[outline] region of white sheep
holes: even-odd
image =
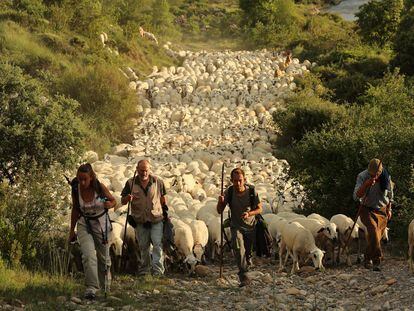
[[[287,220],[290,220],[300,218],[307,218],[303,215],[292,212],[280,212],[276,214],[278,215],[278,216],[283,218]]]
[[[291,220],[297,222],[302,225],[309,230],[310,230],[315,239],[316,245],[324,251],[326,252],[330,251],[332,261],[334,261],[334,246],[337,241],[338,235],[336,229],[336,224],[332,223],[328,221],[325,223],[323,219],[319,220],[310,218],[299,218]]]
[[[208,242],[209,238],[208,228],[204,222],[200,220],[193,220],[189,225],[191,228],[193,236],[194,243],[193,252],[198,261],[204,261],[203,255],[204,255],[205,248]]]
[[[294,273],[299,270],[299,259],[312,259],[314,266],[319,269],[324,270],[323,266],[322,261],[324,255],[323,251],[318,248],[315,244],[314,238],[311,232],[298,223],[296,222],[290,222],[283,227],[282,236],[282,244],[281,249],[284,245],[286,247],[288,252],[291,256],[293,260],[293,264],[292,268],[291,273]]]
[[[147,32],[141,27],[139,27],[139,32],[142,38],[143,37],[153,41],[158,45],[158,41],[155,36],[155,35],[149,32]]]
[[[198,261],[193,253],[194,241],[192,233],[191,227],[180,220],[175,218],[170,218],[174,228],[174,243],[179,253],[183,258],[183,263],[187,264],[189,268],[189,272],[190,274],[194,273],[196,265]]]
[[[221,221],[220,217],[211,217],[206,224],[208,229],[209,236],[209,240],[210,256],[211,260],[215,260],[217,254],[218,257],[221,253],[221,249],[220,245],[221,241]],[[230,228],[225,228],[224,233],[223,240],[223,244],[227,242],[226,237],[229,243],[231,240],[231,233]]]
[[[335,223],[337,227],[338,233],[339,246],[338,253],[337,261],[339,264],[340,260],[341,251],[346,254],[346,262],[348,266],[352,265],[349,252],[349,242],[353,239],[358,239],[358,224],[356,224],[352,232],[351,232],[354,222],[351,218],[345,215],[341,214],[337,214],[331,217],[330,222]]]
[[[280,248],[281,236],[281,233],[284,227],[288,222],[285,219],[274,214],[264,214],[263,217],[267,225],[269,232],[273,238],[274,244],[274,246],[279,246],[279,250]],[[280,268],[281,266],[281,260],[280,262]]]

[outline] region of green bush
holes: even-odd
[[[2,204],[0,206],[0,234],[2,238],[0,241],[0,251],[4,259],[12,265],[17,266],[21,264],[34,269],[40,265],[39,259],[45,254],[38,250],[43,250],[44,237],[50,234],[51,230],[61,227],[61,223],[56,220],[63,208],[69,205],[67,198],[68,188],[59,170],[46,170],[32,165],[30,169],[25,174],[21,174],[17,184],[13,185],[4,183],[0,185],[0,196]]]
[[[355,46],[338,49],[320,56],[319,65],[315,70],[320,76],[326,87],[332,90],[332,99],[337,102],[346,103],[352,103],[356,102],[360,103],[359,97],[365,92],[369,85],[376,85],[388,70],[388,65],[390,56],[390,52],[374,48],[361,44],[356,44]]]
[[[314,131],[319,131],[324,127],[329,127],[336,123],[340,122],[345,113],[345,108],[337,105],[313,95],[312,93],[307,90],[299,93],[287,101],[285,110],[274,112],[274,121],[280,127],[282,134],[281,138],[279,142],[283,145],[290,144],[295,141],[301,140],[306,133]]]
[[[2,140],[0,152],[0,181],[5,177],[12,181],[23,172],[30,171],[31,163],[36,163],[41,167],[46,168],[55,163],[60,163],[67,167],[73,165],[77,158],[78,152],[82,150],[83,123],[73,114],[78,105],[76,101],[60,96],[50,97],[39,82],[23,74],[21,69],[7,64],[0,64],[0,136]]]
[[[57,86],[57,90],[68,96],[77,100],[80,104],[78,111],[91,130],[92,136],[89,137],[87,143],[92,149],[102,152],[107,151],[111,144],[120,142],[130,141],[132,137],[133,125],[133,118],[137,117],[136,110],[137,98],[134,92],[128,88],[128,80],[123,76],[115,65],[96,63],[98,64],[86,66],[82,68],[74,68],[65,73],[61,78]]]
[[[400,16],[404,6],[403,0],[372,0],[367,3],[362,5],[356,15],[358,19],[357,23],[360,29],[360,32],[365,41],[371,44],[375,44],[381,46],[392,43],[394,37],[400,22]]]
[[[414,60],[413,56],[414,44],[414,7],[412,7],[402,18],[401,22],[397,31],[395,40],[394,45],[395,54],[395,59],[393,60],[393,64],[401,68],[401,71],[409,75],[414,75]]]
[[[414,211],[410,208],[414,204],[412,162],[412,157],[408,156],[414,153],[414,124],[412,120],[412,112],[414,108],[414,97],[409,88],[405,84],[404,78],[396,73],[386,75],[378,86],[370,86],[362,98],[363,106],[348,106],[346,115],[338,122],[334,122],[318,131],[307,131],[303,138],[290,146],[286,153],[287,159],[291,165],[291,171],[304,186],[307,192],[306,212],[317,212],[329,217],[337,213],[343,213],[349,215],[354,215],[355,211],[352,195],[357,174],[364,169],[371,158],[376,157],[382,159],[385,165],[389,170],[396,185],[397,215],[404,215],[404,220],[397,217],[392,222],[392,232],[414,216]],[[303,101],[309,101],[309,105],[313,105],[314,99],[303,98]],[[399,234],[403,234],[401,230],[395,230]],[[296,123],[296,118],[291,120]]]

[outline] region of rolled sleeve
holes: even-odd
[[[129,179],[125,184],[125,185],[122,191],[121,192],[121,197],[125,197],[129,195],[131,193],[131,189],[129,183]]]

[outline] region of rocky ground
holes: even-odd
[[[230,258],[225,259],[223,278],[219,279],[219,264],[204,266],[198,270],[198,275],[191,277],[185,276],[181,273],[171,273],[160,279],[149,277],[121,276],[115,277],[111,293],[106,299],[102,295],[95,301],[87,301],[80,296],[64,297],[57,297],[56,302],[63,310],[225,310],[382,310],[413,310],[414,276],[409,273],[406,261],[400,258],[390,257],[384,262],[381,272],[373,272],[360,265],[332,267],[327,267],[325,272],[314,271],[312,267],[306,266],[296,275],[275,271],[276,263],[274,259],[255,259],[255,268],[249,273],[253,281],[249,287],[238,288],[237,271]],[[15,302],[0,306],[0,310],[51,310],[45,302],[37,301],[26,304]]]

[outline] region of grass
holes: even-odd
[[[183,35],[183,37],[180,46],[181,48],[192,51],[196,51],[205,50],[211,52],[211,51],[230,50],[234,51],[247,49],[247,46],[243,40],[239,37],[214,37],[202,34],[196,35],[192,34],[190,35]]]
[[[61,296],[67,297],[67,298],[80,293],[81,286],[73,279],[69,277],[59,276],[52,276],[48,274],[30,272],[22,268],[12,269],[4,267],[0,267],[0,301],[3,300],[10,304],[14,304],[17,299],[33,310],[45,310],[58,309],[60,303],[57,298]]]
[[[82,284],[84,280],[82,275],[80,280],[67,276],[61,276],[38,272],[31,272],[22,268],[17,268],[13,269],[2,266],[0,269],[0,303],[4,302],[11,305],[18,306],[24,303],[26,309],[31,310],[56,310],[71,306],[65,302],[70,301],[71,297],[82,297],[84,288]],[[153,302],[151,297],[147,297],[144,302],[139,297],[138,293],[151,293],[156,289],[162,294],[171,283],[171,280],[167,278],[156,278],[149,276],[142,278],[138,278],[126,275],[115,275],[109,296],[106,301],[102,295],[98,296],[97,303],[105,303],[106,306],[115,307],[130,305],[136,308],[142,307],[146,304],[156,303],[159,296],[155,295]]]

